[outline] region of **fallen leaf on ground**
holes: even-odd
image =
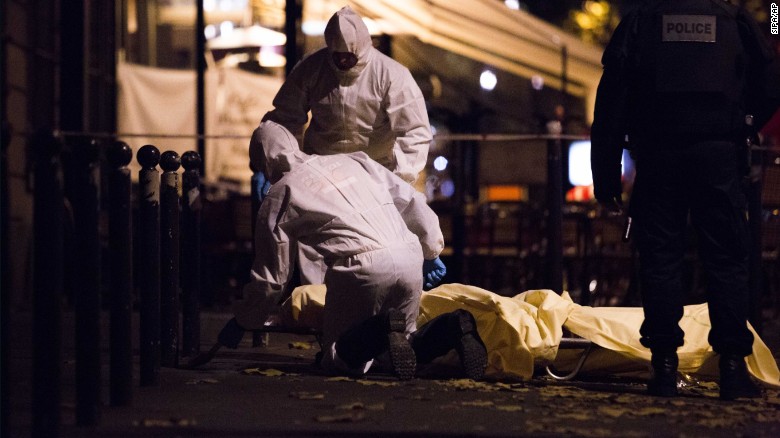
[[[580,397],[587,393],[583,390],[578,388],[573,388],[553,386],[547,386],[541,388],[540,395],[551,397],[571,398],[576,397]]]
[[[219,381],[215,379],[208,378],[204,378],[202,379],[194,379],[186,382],[186,384],[190,385],[205,384],[212,384],[219,383]]]
[[[632,414],[640,416],[648,416],[664,414],[670,411],[667,409],[655,407],[646,407],[632,412]]]
[[[243,373],[249,375],[259,375],[275,377],[276,376],[281,376],[287,374],[282,371],[275,369],[268,369],[262,370],[259,368],[251,368],[247,369],[243,369]]]
[[[321,393],[302,391],[295,391],[289,393],[290,397],[296,398],[302,400],[321,400],[325,398],[325,394]]]
[[[767,412],[765,413],[760,413],[756,416],[755,420],[762,423],[767,422],[780,422],[780,413],[776,412]]]
[[[135,426],[150,427],[184,427],[193,426],[197,424],[195,420],[170,418],[171,419],[145,419],[138,421],[134,421],[133,424]]]
[[[631,404],[636,403],[636,398],[628,395],[623,394],[614,398],[614,402],[616,403],[623,404]]]
[[[582,421],[594,420],[595,418],[585,413],[580,413],[573,412],[569,413],[560,413],[562,414],[555,413],[554,416],[559,419],[568,419]]]
[[[712,428],[730,428],[736,425],[737,421],[733,419],[722,417],[718,418],[713,418],[700,420],[696,422],[696,424],[707,427]]]
[[[338,376],[334,377],[331,377],[324,380],[330,382],[341,381],[353,381],[354,379],[348,377],[342,376]]]
[[[385,387],[398,386],[398,382],[383,381],[367,380],[356,380],[357,383],[368,386],[380,386]]]
[[[307,342],[291,342],[287,345],[289,349],[293,349],[308,350],[312,348],[312,347],[311,343]]]
[[[617,418],[629,412],[626,408],[616,408],[605,406],[597,408],[599,413],[613,418]]]
[[[738,405],[740,406],[728,407],[727,406],[726,410],[735,415],[743,414],[749,412],[764,412],[768,409],[764,406],[759,405],[743,404]]]
[[[496,409],[500,411],[515,412],[520,412],[524,410],[524,407],[519,405],[498,405],[497,404]]]
[[[325,423],[357,422],[361,421],[366,418],[364,412],[360,411],[352,411],[344,414],[332,415],[322,415],[315,417],[315,421]]]
[[[459,390],[473,390],[496,391],[500,390],[501,388],[497,386],[480,382],[475,381],[470,379],[456,379],[450,380],[436,382],[440,385],[453,388]]]
[[[462,407],[463,406],[470,406],[481,407],[494,406],[494,402],[486,400],[475,400],[473,401],[469,401],[461,402]]]
[[[511,383],[513,384],[497,382],[493,385],[500,390],[516,392],[528,392],[531,390],[526,387],[522,384]]]
[[[719,386],[717,382],[713,381],[700,381],[697,386],[700,386],[706,389],[713,390],[718,390]]]

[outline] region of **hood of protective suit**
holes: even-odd
[[[333,15],[327,23],[324,33],[326,43],[329,54],[336,52],[350,52],[357,56],[357,64],[345,72],[337,67],[329,55],[328,63],[340,79],[354,79],[364,70],[370,59],[371,49],[373,48],[371,39],[368,29],[362,19],[349,6],[345,6]]]
[[[290,171],[298,164],[303,163],[307,155],[300,150],[296,139],[289,130],[277,123],[270,121],[265,121],[260,124],[260,137],[263,147],[265,161],[266,175],[272,184],[276,183],[285,174]]]

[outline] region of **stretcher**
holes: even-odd
[[[445,284],[422,294],[417,326],[422,325],[439,315],[459,309],[469,310],[476,319],[479,333],[488,350],[488,366],[485,373],[487,379],[530,380],[538,369],[546,369],[548,374],[560,380],[570,379],[582,372],[611,375],[649,376],[650,351],[639,343],[639,328],[643,319],[643,309],[635,307],[589,307],[574,303],[566,292],[558,294],[550,290],[530,290],[508,298],[477,287],[461,284]],[[687,306],[680,324],[685,333],[684,345],[678,349],[679,372],[706,379],[717,377],[717,356],[707,341],[710,325],[707,303]],[[308,285],[297,287],[282,307],[282,326],[261,329],[267,332],[281,331],[319,336],[325,299],[325,285]],[[764,384],[780,387],[780,372],[771,351],[750,326],[754,335],[753,354],[747,357],[748,371]],[[446,355],[441,361],[456,360],[452,355]],[[559,369],[572,370],[562,375]]]

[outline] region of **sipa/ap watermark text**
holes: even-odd
[[[770,33],[774,35],[778,35],[778,4],[773,1],[770,5]]]

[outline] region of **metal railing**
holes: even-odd
[[[131,176],[127,166],[133,158],[130,146],[114,139],[135,134],[57,132],[36,134],[30,138],[35,150],[34,179],[34,268],[33,289],[34,317],[33,426],[35,435],[56,436],[60,418],[60,367],[56,359],[60,350],[61,301],[66,256],[72,259],[79,288],[73,300],[76,320],[77,384],[76,424],[89,425],[99,422],[100,398],[100,339],[101,261],[100,208],[106,204],[109,211],[108,243],[110,286],[110,396],[112,405],[128,405],[132,398],[131,311],[134,278],[138,279],[140,314],[140,385],[159,385],[159,366],[177,367],[179,357],[193,357],[199,353],[200,244],[203,231],[201,224],[201,157],[191,150],[180,157],[173,151],[162,152],[150,144],[140,149],[136,157],[141,166],[138,181],[138,224],[133,228]],[[537,135],[466,134],[435,137],[436,141],[452,143],[454,192],[451,204],[452,230],[452,269],[455,280],[461,280],[468,257],[468,205],[474,199],[466,190],[474,184],[474,155],[480,142],[512,142],[519,149],[529,142],[544,142],[546,170],[544,185],[545,275],[542,286],[563,293],[563,223],[564,213],[562,153],[565,142],[588,137],[555,134]],[[63,222],[67,219],[65,180],[69,180],[76,254],[65,255]],[[108,203],[100,197],[102,162],[108,167]],[[65,176],[61,154],[67,146],[72,162]],[[560,347],[584,348],[582,342],[565,338]],[[182,314],[178,314],[178,290],[182,291]],[[184,168],[181,181],[177,172],[182,164]],[[751,197],[753,208],[761,200]],[[160,135],[164,138],[194,137]],[[252,213],[256,212],[257,204],[252,203]],[[162,178],[157,166],[163,169]]]

